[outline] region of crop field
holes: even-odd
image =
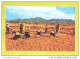
[[[58,33],[56,33],[56,25],[58,24],[48,24],[47,26],[48,30],[45,34],[45,24],[24,24],[23,31],[22,35],[21,33],[21,38],[16,39],[18,40],[13,40],[13,38],[15,35],[15,34],[11,32],[16,31],[20,31],[19,25],[16,23],[10,23],[9,25],[11,29],[9,34],[6,34],[6,43],[5,41],[6,45],[6,50],[9,51],[75,51],[75,33],[73,32],[75,32],[74,28],[75,30],[75,25],[71,24],[60,24],[59,26]],[[30,38],[23,38],[24,32],[27,32],[25,31],[29,31],[30,35]],[[41,31],[41,36],[36,35],[36,31],[39,30]],[[53,31],[55,32],[55,37],[51,36],[50,37],[50,32]]]

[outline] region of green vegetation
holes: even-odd
[[[20,18],[12,20],[10,20],[6,19],[6,22],[15,23],[24,23],[33,24],[31,23],[40,24],[75,24],[75,21],[70,19],[52,19],[48,20],[38,17],[36,18],[24,19],[20,19]]]

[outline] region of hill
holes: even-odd
[[[36,17],[34,18],[26,19],[22,19],[18,18],[20,19],[10,20],[6,20],[7,22],[16,23],[23,22],[27,23],[31,23],[44,24],[48,24],[57,23],[61,23],[74,24],[75,22],[75,21],[71,19],[51,19],[47,20],[40,17]]]

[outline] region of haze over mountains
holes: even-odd
[[[75,21],[71,19],[51,19],[47,20],[40,17],[34,17],[36,18],[24,19],[19,19],[11,20],[7,20],[8,22],[15,23],[21,22],[30,23],[32,23],[43,24],[54,23],[73,23],[74,25]]]

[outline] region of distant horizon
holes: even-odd
[[[14,19],[8,19],[6,20],[11,20],[22,19],[20,20],[27,19],[32,19],[30,18],[26,18],[20,19],[22,18],[18,18]],[[33,17],[36,18],[41,18],[43,17]],[[52,19],[47,19],[43,18],[44,19],[46,20],[50,20]],[[59,19],[62,20],[66,20],[64,19]],[[71,20],[73,19],[68,19]],[[55,18],[51,18],[53,19]],[[56,17],[56,19],[57,19],[57,18]]]
[[[17,18],[24,19],[28,19],[32,18],[41,17],[41,18],[49,20],[50,19],[70,19],[75,20],[75,7],[57,7],[43,6],[6,6],[6,11],[5,9],[6,13],[5,12],[6,16],[6,19],[10,20],[19,19]]]

